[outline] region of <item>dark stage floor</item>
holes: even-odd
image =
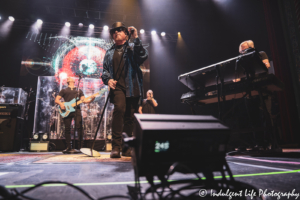
[[[77,160],[70,160],[64,159],[60,161],[51,158],[63,155],[59,152],[55,153],[34,153],[24,152],[22,153],[0,153],[0,184],[5,186],[9,189],[16,188],[19,192],[42,182],[51,180],[58,181],[66,181],[80,187],[94,197],[98,198],[110,195],[127,195],[127,185],[134,186],[134,174],[131,162],[127,159],[120,161],[112,161],[108,157],[109,153],[101,152],[102,157],[107,157],[107,162],[98,162],[98,160],[83,160],[83,157]],[[232,156],[228,156],[226,159],[234,175],[236,180],[250,184],[261,190],[267,189],[268,192],[291,192],[295,189],[294,193],[300,193],[300,153],[285,153],[276,157]],[[71,187],[60,185],[49,185],[38,188],[26,194],[37,199],[53,199],[57,200],[62,199],[85,199],[87,198]],[[195,178],[195,175],[185,175],[176,173],[170,177],[173,180],[188,178]],[[149,186],[142,177],[141,181],[143,189]],[[278,199],[278,197],[272,197],[268,199]],[[287,197],[282,197],[279,199],[287,199]],[[288,199],[296,199],[296,197],[291,197]],[[20,157],[20,154],[25,158]]]

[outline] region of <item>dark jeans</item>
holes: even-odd
[[[67,147],[71,147],[71,134],[70,136],[71,128],[71,123],[73,118],[75,118],[75,112],[71,112],[68,117],[64,118],[63,118],[65,126],[65,135]],[[77,119],[75,119],[75,124],[78,135],[79,144],[82,144],[83,137],[82,130],[82,118],[80,109],[76,109],[77,115]],[[74,146],[73,146],[74,148],[76,147]]]
[[[131,137],[133,129],[134,113],[138,106],[139,97],[126,97],[125,91],[117,88],[113,90],[111,99],[114,106],[113,116],[112,123],[112,149],[117,148],[121,149],[122,145],[122,132],[126,132],[129,137]]]

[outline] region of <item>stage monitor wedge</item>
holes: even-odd
[[[226,145],[229,141],[230,129],[222,124],[219,120],[211,116],[183,115],[171,115],[149,114],[135,114],[135,120],[134,135],[136,139],[135,147],[133,152],[132,161],[138,176],[145,176],[148,174],[165,174],[171,165],[177,162],[181,163],[189,167],[192,171],[199,172],[208,168],[218,170],[224,164]],[[189,171],[182,170],[185,173],[189,173]]]

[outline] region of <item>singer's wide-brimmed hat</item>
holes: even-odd
[[[67,83],[71,82],[75,82],[75,79],[72,77],[68,77],[67,79]]]
[[[115,22],[111,27],[110,31],[110,35],[114,35],[113,34],[116,30],[116,29],[121,27],[125,29],[126,34],[129,35],[129,33],[127,27],[125,27],[125,24],[121,22]]]

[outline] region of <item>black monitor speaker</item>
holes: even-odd
[[[23,119],[17,116],[20,110],[20,105],[0,104],[0,151],[10,152],[15,151],[19,151],[21,146],[22,132]]]
[[[226,150],[226,145],[229,141],[230,129],[222,124],[219,120],[211,116],[183,115],[171,115],[149,114],[135,114],[135,120],[134,135],[135,137],[132,161],[136,171],[136,176],[146,176],[149,174],[153,175],[166,174],[172,164],[178,162],[188,167],[182,170],[183,173],[201,172],[206,169],[213,170],[219,170],[218,167],[223,167]]]

